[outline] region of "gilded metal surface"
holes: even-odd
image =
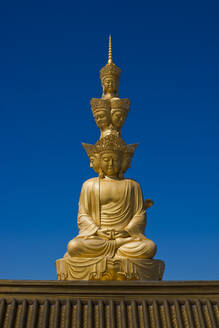
[[[125,258],[105,258],[101,257],[95,259],[87,258],[83,262],[81,258],[71,257],[65,257],[56,261],[57,270],[57,274],[58,280],[107,280],[111,281],[116,280],[120,281],[135,280],[161,280],[163,275],[164,269],[164,262],[160,260],[147,259]]]
[[[156,252],[156,244],[144,235],[146,223],[146,210],[153,205],[153,201],[149,199],[144,200],[140,186],[135,180],[124,178],[124,174],[130,166],[137,144],[127,145],[121,136],[121,130],[129,111],[130,103],[129,99],[119,99],[118,94],[118,89],[121,70],[113,63],[111,38],[110,36],[108,63],[99,71],[103,90],[102,98],[92,98],[90,103],[95,121],[100,131],[100,138],[95,145],[82,143],[90,159],[90,165],[99,176],[85,181],[82,187],[79,203],[78,218],[79,235],[68,243],[67,252],[64,258],[57,261],[57,275],[59,280],[136,280],[161,280],[165,264],[161,261],[152,260]]]

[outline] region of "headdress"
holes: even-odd
[[[98,153],[99,154],[110,151],[114,152],[125,153],[129,151],[129,148],[123,140],[119,137],[113,134],[111,134],[104,137],[97,141],[94,148],[94,153]]]
[[[138,146],[138,144],[129,144],[128,146],[127,144],[127,149],[126,154],[130,156],[131,157],[133,157],[135,151]]]
[[[121,72],[121,69],[114,64],[112,58],[112,51],[111,36],[109,36],[109,46],[108,61],[106,65],[100,70],[100,78],[102,82],[105,78],[110,77],[114,80],[115,80],[117,88],[118,88],[119,81]]]
[[[111,101],[111,113],[113,113],[113,112],[118,110],[123,111],[124,111],[127,116],[128,113],[130,104],[130,100],[127,98],[123,99],[117,98],[112,98]]]
[[[85,143],[82,143],[82,145],[86,152],[89,158],[90,158],[90,156],[94,155],[94,145]]]
[[[90,102],[92,111],[94,116],[96,112],[101,109],[102,110],[106,111],[106,112],[110,113],[110,101],[105,99],[93,98],[92,98]]]

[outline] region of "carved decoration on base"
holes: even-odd
[[[161,280],[163,275],[164,269],[164,262],[160,260],[155,260],[117,258],[98,258],[94,259],[88,258],[83,259],[83,263],[81,258],[73,258],[65,257],[56,261],[57,273],[57,280],[94,280],[99,281],[103,280],[108,281],[119,280],[117,281],[132,280]]]

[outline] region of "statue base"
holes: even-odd
[[[74,258],[67,256],[56,261],[57,276],[57,280],[103,280],[107,281],[120,280],[142,280],[155,281],[162,280],[165,265],[162,260],[145,259],[125,258],[78,258],[74,257]]]

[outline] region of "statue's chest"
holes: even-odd
[[[124,182],[120,180],[121,181],[101,181],[100,184],[100,202],[102,205],[111,202],[119,202],[124,196]]]

